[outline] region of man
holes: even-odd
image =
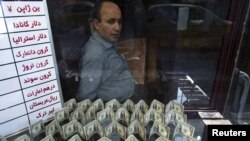
[[[127,63],[123,56],[116,51],[116,44],[119,38],[121,30],[121,12],[118,6],[114,3],[110,1],[100,1],[95,7],[92,14],[92,24],[94,28],[94,32],[89,39],[86,44],[81,53],[80,68],[80,80],[79,89],[76,98],[79,101],[86,99],[94,100],[99,98],[106,102],[114,98],[121,102],[123,102],[132,96],[134,92],[135,87],[135,83],[131,73],[128,68]]]

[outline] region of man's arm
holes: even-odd
[[[102,83],[103,68],[103,64],[104,58],[103,60],[100,56],[99,58],[93,58],[88,61],[83,61],[81,62],[82,67],[80,71],[80,82],[78,92],[76,96],[76,99],[79,101],[86,99],[94,100],[96,98],[97,94],[98,86],[99,88],[101,81]],[[89,60],[85,58],[84,60]]]

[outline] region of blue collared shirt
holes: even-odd
[[[76,97],[79,102],[85,99],[95,100],[95,99],[99,98],[106,102],[110,100],[115,98],[121,102],[125,101],[133,95],[135,87],[135,82],[133,77],[130,71],[129,71],[127,63],[125,59],[121,54],[116,51],[116,46],[105,40],[95,31],[86,44],[81,53],[80,68],[80,80],[79,89]]]

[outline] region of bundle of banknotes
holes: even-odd
[[[46,122],[42,121],[38,121],[30,126],[29,131],[29,135],[23,135],[15,139],[15,141],[27,141],[32,140],[39,135],[44,134],[39,140],[44,141],[54,141],[58,140],[73,141],[83,141],[87,140],[104,141],[116,140],[129,141],[165,141],[182,139],[185,140],[195,141],[194,135],[195,129],[193,126],[187,123],[187,116],[184,112],[184,106],[174,100],[170,101],[166,105],[157,100],[154,100],[149,104],[142,100],[141,100],[136,103],[129,99],[122,103],[115,99],[109,101],[105,104],[100,98],[92,102],[88,99],[82,101],[77,103],[75,99],[71,99],[64,103],[62,108],[56,111],[52,120]]]
[[[189,139],[194,139],[193,137],[195,129],[194,127],[186,122],[187,120],[187,115],[183,113],[184,111],[184,107],[183,105],[178,103],[174,100],[172,100],[166,105],[165,110],[165,125],[167,125],[168,126],[170,130],[169,131],[169,138],[172,140],[182,140],[181,137],[184,139],[191,138]]]

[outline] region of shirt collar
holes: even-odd
[[[112,44],[112,43],[107,41],[102,37],[98,34],[100,33],[95,32],[94,31],[93,36],[94,39],[99,41],[104,47],[108,48],[115,47],[115,49],[117,45],[116,44]]]

